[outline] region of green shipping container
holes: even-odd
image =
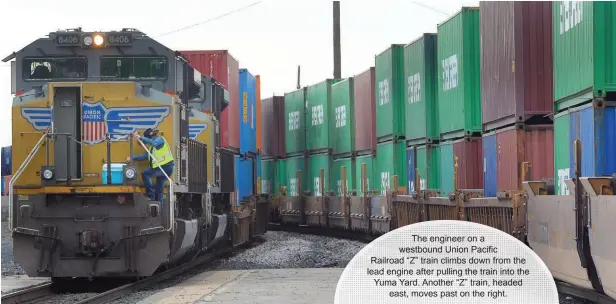
[[[346,168],[346,176],[347,194],[356,189],[355,180],[355,160],[350,158],[342,158],[340,159],[334,159],[332,162],[332,167],[330,189],[334,191],[337,196],[343,196],[342,169],[343,167]]]
[[[303,154],[306,149],[306,112],[305,96],[306,88],[285,94],[285,106],[284,104],[285,112],[285,138],[286,152],[287,156],[291,156],[299,154]]]
[[[441,196],[448,196],[448,194],[454,191],[454,161],[453,142],[444,142],[438,145],[440,156],[440,162],[439,166],[440,170],[440,188]]]
[[[389,49],[376,56],[375,71],[376,122],[377,133],[377,141],[382,142],[403,137],[405,129],[404,112],[404,100],[406,99],[404,91],[404,62],[403,45],[392,45]]]
[[[277,161],[273,159],[261,159],[261,185],[260,189],[262,194],[273,194],[276,183],[275,174]]]
[[[613,61],[616,57],[616,49],[612,43],[616,38],[616,2],[602,1],[565,1],[553,3],[553,24],[554,96],[556,103],[554,108],[558,111],[579,104],[599,96],[605,96],[609,92],[616,92],[616,65]]]
[[[331,190],[329,186],[330,184],[330,170],[332,166],[332,157],[328,154],[320,154],[316,155],[309,155],[309,177],[310,181],[308,186],[313,196],[317,196],[326,195],[329,190]],[[323,183],[325,192],[322,194],[320,185],[321,187],[320,171],[322,168],[324,171],[324,179]]]
[[[570,147],[571,143],[570,128],[570,117],[567,113],[556,115],[554,121],[554,166],[555,180],[554,178],[555,194],[568,195],[569,193],[568,189],[565,183],[565,180],[570,178],[573,172],[570,172],[571,162]]]
[[[404,47],[404,76],[407,81],[407,90],[405,106],[405,135],[408,145],[422,144],[431,142],[439,139],[438,123],[437,94],[436,88],[437,84],[436,63],[436,34],[425,34],[420,38]]]
[[[354,104],[354,82],[353,78],[349,78],[333,85],[331,90],[332,94],[332,115],[333,115],[330,134],[333,136],[333,155],[345,155],[349,154],[354,150],[355,144],[355,133]]]
[[[357,192],[358,196],[363,196],[362,187],[362,167],[365,163],[366,167],[366,187],[368,191],[374,190],[374,181],[375,157],[371,155],[364,155],[360,156],[357,156],[355,162],[355,184],[357,188]]]
[[[281,193],[280,191],[282,187],[287,187],[286,174],[287,174],[286,167],[286,162],[284,159],[280,159],[276,161],[275,171],[274,169],[275,179],[274,187],[273,191],[274,195],[280,195]]]
[[[424,145],[416,147],[416,155],[417,169],[419,170],[420,178],[420,185],[422,186],[422,190],[427,189],[440,189],[440,170],[439,166],[440,158],[440,151],[437,146],[427,145],[429,146]]]
[[[308,174],[306,164],[306,158],[303,156],[299,156],[297,157],[287,158],[285,161],[286,172],[285,181],[287,187],[287,196],[299,196],[300,190],[298,186],[299,185],[298,176],[298,171],[302,170],[301,171],[301,177],[302,181],[301,186],[301,192],[304,192],[306,190],[310,190],[309,185],[312,183],[308,183]]]
[[[376,187],[379,193],[384,194],[387,190],[391,190],[395,189],[394,186],[399,187],[406,187],[407,183],[406,156],[406,142],[399,142],[395,143],[390,141],[391,142],[379,143],[377,146],[377,167],[375,171],[375,177],[378,179]],[[398,185],[392,185],[391,180],[394,175],[398,175]]]
[[[482,128],[481,94],[480,75],[480,50],[479,27],[479,8],[463,8],[460,12],[438,27],[438,59],[437,63],[438,89],[438,116],[441,139],[450,139],[462,137],[474,132],[481,132]]]
[[[330,130],[332,108],[331,91],[331,86],[338,81],[329,79],[320,83],[307,87],[306,92],[306,146],[307,150],[315,153],[324,152],[332,147],[333,141]]]

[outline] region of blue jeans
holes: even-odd
[[[142,176],[143,180],[146,190],[146,195],[150,198],[156,201],[162,202],[162,198],[163,188],[167,182],[166,178],[159,168],[148,168],[142,172]],[[172,162],[162,166],[162,168],[169,177],[172,175],[174,167],[174,163]],[[156,182],[154,186],[152,184],[151,178],[156,176]]]

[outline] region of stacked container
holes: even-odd
[[[452,141],[447,141],[439,144],[440,164],[439,163],[440,175],[440,191],[442,196],[446,196],[458,189],[480,189],[483,187],[482,160],[482,141],[481,137],[465,138]]]
[[[481,37],[482,41],[492,41],[481,45],[481,86],[483,145],[482,150],[483,154],[484,196],[493,197],[511,191],[521,190],[523,179],[540,180],[553,176],[553,130],[552,121],[548,115],[552,113],[553,88],[552,73],[552,2],[480,2],[480,21]],[[524,178],[522,168],[524,162],[532,163],[531,175]]]
[[[1,186],[2,195],[8,195],[9,189],[9,184],[11,179],[12,173],[12,146],[1,147],[1,165],[0,163],[1,170],[2,188]]]
[[[354,148],[355,162],[355,173],[354,184],[360,196],[364,194],[361,188],[362,184],[362,166],[366,168],[364,177],[367,189],[372,190],[376,184],[376,180],[374,180],[374,172],[376,161],[375,157],[377,142],[376,129],[375,68],[371,68],[357,75],[353,79],[353,90],[354,114],[353,112],[355,126],[354,130],[355,138]]]
[[[284,179],[279,176],[285,176],[284,167],[280,164],[284,164],[284,158],[286,157],[285,144],[285,128],[284,97],[280,96],[274,96],[261,101],[261,113],[260,117],[261,121],[261,148],[260,152],[261,158],[261,175],[260,177],[262,194],[279,194],[280,187],[285,185]]]
[[[330,172],[330,180],[329,189],[334,192],[338,197],[357,189],[354,184],[355,174],[354,158],[355,144],[355,125],[354,78],[352,77],[340,81],[332,85],[331,92],[332,105],[331,108],[331,114],[332,120],[330,124],[330,133],[332,137],[332,151],[334,159],[332,162],[332,172]]]

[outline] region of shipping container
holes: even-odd
[[[410,153],[415,157],[413,161],[412,175],[413,181],[415,180],[416,170],[414,169],[418,169],[420,176],[420,184],[421,190],[432,189],[439,189],[440,180],[439,165],[440,158],[439,157],[439,150],[436,146],[429,144],[425,145],[410,147],[407,149],[407,157],[411,157],[408,154]]]
[[[250,158],[246,158],[239,155],[235,155],[235,189],[236,203],[238,206],[242,204],[244,199],[247,203],[247,199],[255,193],[255,189],[256,163],[256,159]]]
[[[457,173],[457,181],[458,189],[483,189],[482,154],[482,143],[481,138],[470,138],[444,142],[439,144],[440,154],[440,187],[441,195],[446,196],[455,190],[455,177]],[[457,158],[457,170],[456,167],[456,156]]]
[[[604,102],[598,107],[598,103],[593,103],[563,111],[556,116],[554,144],[555,170],[555,185],[558,180],[557,193],[568,193],[564,181],[568,177],[575,177],[574,162],[574,140],[580,140],[582,145],[581,170],[581,177],[600,176],[612,176],[616,171],[616,107],[613,103],[606,107]]]
[[[234,113],[240,113],[239,100],[239,62],[226,50],[200,50],[198,51],[180,51],[189,61],[191,66],[199,72],[205,75],[213,78],[222,84],[229,94],[229,105],[222,111],[220,121],[220,126],[221,146],[239,149],[240,140],[239,127],[239,116]]]
[[[238,118],[240,125],[240,154],[251,153],[257,153],[256,142],[256,81],[254,76],[246,69],[240,69],[240,76],[239,80],[240,84],[241,108],[238,114]]]
[[[404,62],[403,45],[392,45],[389,49],[376,56],[375,63],[375,88],[376,110],[376,125],[377,141],[382,142],[403,138],[405,129],[404,104],[406,94],[404,92]]]
[[[406,152],[406,156],[407,162],[406,160],[407,178],[407,189],[409,189],[409,193],[414,193],[416,190],[415,184],[416,172],[416,153],[415,148],[416,147],[412,146],[407,148]]]
[[[442,24],[438,25],[437,71],[438,79],[438,110],[440,139],[453,139],[478,132],[482,130],[481,118],[480,51],[479,28],[479,8],[464,7],[461,11]]]
[[[260,75],[256,75],[255,77],[256,91],[255,89],[256,95],[255,101],[256,105],[256,147],[258,152],[261,153],[262,147],[262,125],[263,123],[261,113],[262,113],[261,106],[262,108],[261,99],[261,84]]]
[[[363,196],[362,185],[362,168],[365,164],[365,186],[368,191],[375,189],[374,169],[376,168],[375,163],[375,157],[372,155],[362,155],[355,158],[355,183],[357,190],[357,196]]]
[[[331,123],[330,116],[333,112],[332,108],[331,93],[331,86],[339,80],[335,80],[328,79],[320,83],[307,87],[305,100],[306,106],[306,149],[313,153],[318,153],[330,151],[333,143],[332,137],[330,133],[330,125]]]
[[[6,192],[8,188],[8,186],[5,186],[5,181],[4,176],[0,179],[1,183],[1,195],[3,196],[7,195]]]
[[[261,183],[260,190],[259,194],[274,194],[274,188],[276,184],[276,170],[277,160],[269,158],[271,159],[261,159],[260,182]]]
[[[284,109],[285,113],[284,117],[285,121],[285,145],[286,147],[285,152],[288,156],[292,156],[305,153],[306,147],[306,108],[305,97],[306,89],[302,88],[293,92],[284,94]]]
[[[12,146],[1,147],[1,172],[2,176],[11,175],[12,175]]]
[[[284,97],[280,96],[274,96],[261,101],[261,128],[262,148],[261,153],[265,156],[280,157],[284,158],[286,149],[285,144],[285,128]]]
[[[302,193],[311,189],[312,187],[312,181],[309,182],[309,176],[308,171],[307,158],[303,156],[298,156],[285,159],[285,167],[286,173],[284,182],[287,189],[287,196],[299,196],[300,192]],[[301,188],[300,183],[299,178],[301,178]]]
[[[355,136],[354,103],[354,79],[351,77],[332,85],[331,91],[332,99],[332,112],[333,120],[331,123],[331,129],[329,133],[332,135],[332,151],[334,155],[341,156],[350,156],[354,150]]]
[[[375,69],[372,67],[366,71],[355,76],[354,81],[353,96],[354,100],[355,144],[355,151],[376,151],[376,113],[375,90]]]
[[[436,99],[437,95],[436,87],[437,83],[436,64],[436,52],[437,48],[436,41],[436,34],[424,34],[422,37],[404,47],[404,76],[407,81],[406,84],[407,92],[405,100],[405,137],[409,146],[412,145],[429,143],[439,139],[438,122],[438,112]]]
[[[221,192],[228,193],[235,192],[236,186],[236,182],[235,175],[236,171],[235,166],[236,161],[235,157],[236,155],[231,151],[227,149],[220,149],[220,182]]]
[[[262,192],[261,186],[262,166],[262,159],[261,155],[257,154],[256,157],[256,179],[255,186],[256,184],[256,189],[255,193],[257,194],[261,194]]]
[[[489,2],[481,1],[480,6],[480,19],[481,47],[481,102],[483,127],[484,131],[492,130],[516,123],[546,121],[545,116],[553,111],[552,13],[552,2]]]
[[[616,3],[608,1],[562,1],[553,5],[553,26],[554,86],[555,110],[559,111],[580,104],[597,97],[605,97],[609,100],[615,100],[613,95],[616,90],[616,66],[611,63],[616,54],[616,48],[612,46],[613,36],[616,31],[616,25],[613,21],[616,10]]]
[[[522,162],[529,162],[531,164],[529,180],[536,181],[554,177],[554,148],[553,125],[537,125],[535,126],[525,126],[525,129],[519,129],[516,127],[512,127],[501,129],[496,132],[497,179],[497,192],[502,192],[522,189]]]
[[[323,154],[310,155],[308,158],[309,164],[309,174],[308,189],[312,194],[313,196],[317,196],[326,195],[330,189],[330,177],[332,165],[332,158],[330,154],[325,153]],[[321,169],[323,169],[323,176],[324,180],[321,184],[320,173]],[[321,192],[321,185],[325,191],[326,192]]]
[[[389,141],[391,142],[378,143],[377,148],[377,162],[375,172],[375,176],[377,179],[377,184],[375,188],[383,195],[389,190],[394,190],[394,186],[399,187],[407,187],[407,177],[406,162],[407,158],[406,153],[406,143],[402,141],[398,142]],[[392,185],[392,179],[394,176],[398,176],[398,185]]]
[[[12,175],[5,175],[7,176],[2,176],[2,184],[3,182],[2,190],[4,194],[5,195],[9,195],[11,178],[12,178]]]
[[[332,172],[330,173],[331,179],[330,186],[330,190],[334,191],[335,195],[340,196],[344,196],[344,187],[342,175],[343,173],[343,167],[346,172],[346,185],[347,195],[350,195],[350,191],[351,192],[358,189],[355,183],[355,160],[351,158],[342,158],[338,159],[334,159],[332,162]]]
[[[496,197],[497,193],[497,148],[496,133],[494,130],[483,135],[482,146],[483,144],[483,156],[484,192],[484,197]]]

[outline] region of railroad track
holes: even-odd
[[[359,241],[360,242],[368,243],[378,238],[380,235],[370,235],[365,232],[353,231],[348,231],[340,229],[336,229],[307,226],[308,225],[282,225],[279,223],[268,223],[268,231],[287,231],[305,234],[322,235]],[[588,290],[557,280],[555,280],[556,285],[559,292],[573,296],[578,298],[582,298],[593,302],[597,304],[616,304],[616,301],[604,295],[594,291]]]
[[[233,251],[232,247],[208,253],[191,261],[141,280],[121,286],[82,300],[74,303],[77,304],[92,304],[107,303],[118,299],[126,295],[143,289],[151,285],[174,277],[186,271],[206,263],[210,263],[224,255]],[[1,298],[2,304],[9,303],[36,303],[49,298],[50,296],[54,295],[52,282],[43,284],[4,295]]]

